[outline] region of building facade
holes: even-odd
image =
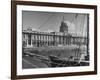
[[[64,46],[73,44],[74,45],[79,45],[83,44],[86,45],[87,43],[87,37],[80,36],[76,36],[69,33],[68,32],[68,26],[64,21],[64,17],[63,20],[62,20],[59,32],[44,32],[34,31],[31,29],[24,30],[22,31],[22,35],[23,37],[22,38],[23,46],[28,47],[29,46],[33,47],[37,47],[52,46],[62,46],[60,45]]]
[[[52,33],[43,32],[31,31],[25,30],[21,33],[23,34],[22,40],[23,42],[23,46],[28,47],[29,46],[33,47],[37,47],[52,46],[60,46],[60,45],[64,46],[73,44],[76,45],[84,44],[85,46],[87,43],[87,38],[85,37],[77,36],[73,36],[69,34],[65,33],[57,32],[50,32]]]

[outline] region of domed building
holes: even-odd
[[[63,19],[61,23],[60,30],[59,32],[68,33],[68,27],[67,23],[64,22],[64,16]]]

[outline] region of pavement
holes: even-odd
[[[37,59],[34,55],[34,57],[28,56],[24,56],[22,59],[22,67],[23,69],[36,68],[48,68],[49,67],[47,63],[45,62],[44,62],[38,58]]]

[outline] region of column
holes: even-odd
[[[37,35],[37,47],[39,47],[39,35]]]
[[[40,35],[38,33],[38,47],[40,47]]]
[[[41,46],[41,34],[40,36],[40,48]]]
[[[34,33],[34,45],[36,48],[36,35]]]
[[[26,46],[28,46],[28,35],[25,37],[27,37],[26,42],[27,43]]]
[[[32,43],[32,33],[31,36],[31,46],[33,46]]]
[[[44,34],[43,36],[43,47],[44,45]]]
[[[37,34],[35,34],[36,40],[36,48],[37,46]]]
[[[45,40],[46,42],[45,36],[44,34],[44,47],[45,45]]]
[[[48,45],[48,34],[47,36],[47,47]]]
[[[48,47],[49,45],[49,34],[48,36]]]

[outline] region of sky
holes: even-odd
[[[87,36],[87,14],[71,13],[66,13],[50,12],[44,12],[34,11],[36,12],[32,11],[22,11],[22,26],[23,30],[25,30],[29,28],[33,28],[31,29],[35,31],[48,32],[52,32],[56,31],[54,32],[59,32],[60,26],[61,26],[61,22],[63,19],[64,16],[64,21],[68,26],[68,32],[71,34],[75,34],[83,36]]]

